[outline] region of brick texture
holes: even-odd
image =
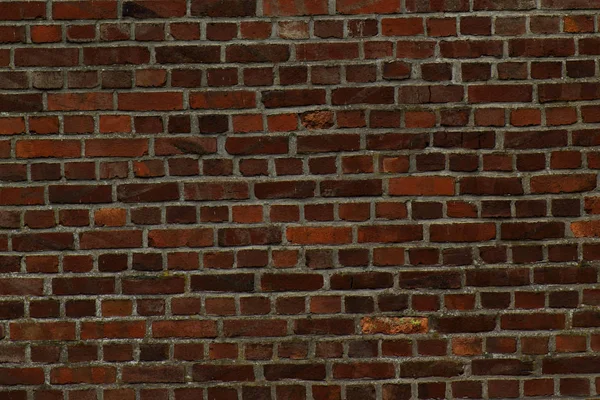
[[[597,178],[600,167],[599,0],[0,0],[0,400],[348,400],[600,398],[600,288],[600,197]]]

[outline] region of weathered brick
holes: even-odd
[[[377,334],[379,333],[392,335],[401,334],[426,333],[428,330],[428,322],[427,318],[419,317],[394,317],[390,318],[386,317],[380,317],[372,318],[366,317],[361,320],[361,329],[364,334]]]

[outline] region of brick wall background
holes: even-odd
[[[6,400],[385,400],[463,398],[488,399],[596,397],[600,392],[600,293],[596,260],[600,259],[600,198],[597,194],[600,136],[598,0],[102,0],[94,1],[0,1],[0,398]]]

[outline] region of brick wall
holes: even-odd
[[[0,1],[0,400],[367,400],[595,397],[600,393],[600,323],[598,277],[600,196],[596,193],[600,161],[600,110],[598,0],[100,0],[96,1]]]

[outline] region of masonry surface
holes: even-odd
[[[600,2],[593,0],[101,0],[93,1],[0,1],[0,400],[345,400],[597,398],[600,392],[599,194],[600,145],[599,20]]]

